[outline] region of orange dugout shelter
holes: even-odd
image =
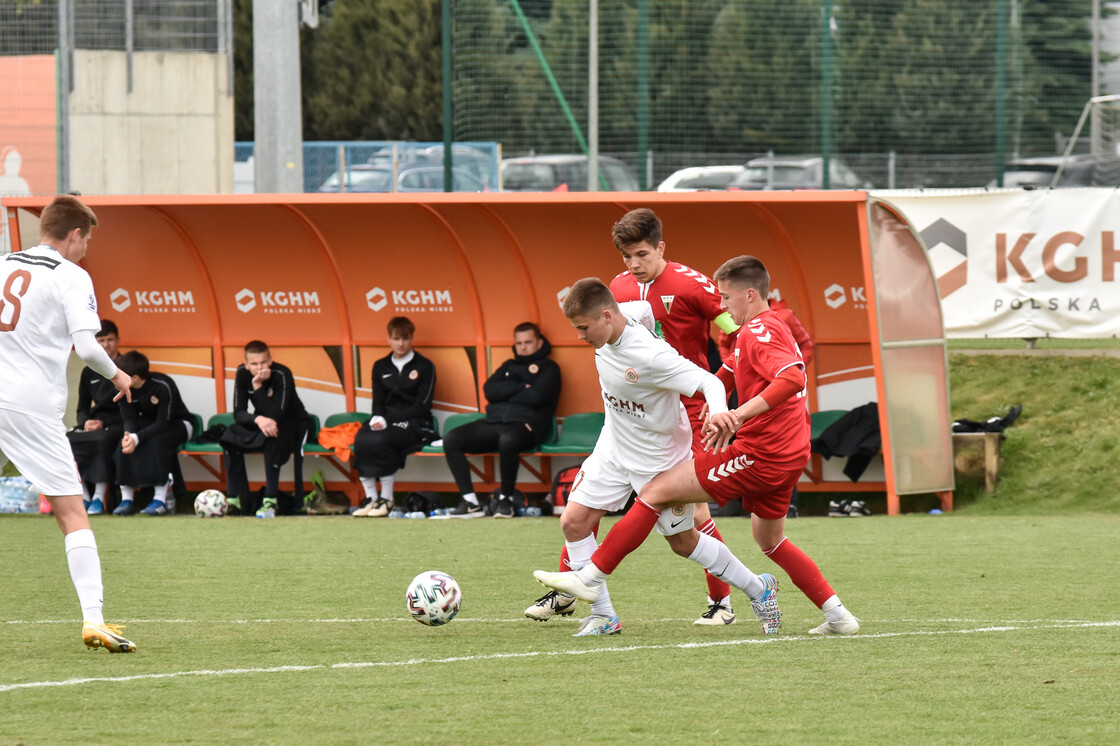
[[[485,407],[480,385],[511,353],[513,326],[525,320],[537,322],[551,342],[564,375],[559,415],[602,410],[591,348],[578,340],[558,306],[571,282],[589,275],[608,281],[624,268],[610,238],[610,226],[625,212],[641,205],[653,208],[663,220],[666,257],[708,274],[733,255],[752,254],[764,261],[772,276],[771,294],[789,303],[816,342],[816,356],[809,368],[809,412],[850,409],[875,400],[883,436],[882,464],[869,470],[866,481],[853,483],[841,474],[841,465],[814,460],[800,486],[803,491],[884,490],[893,514],[900,494],[938,493],[949,508],[953,486],[946,353],[936,280],[917,234],[898,210],[862,191],[660,193],[106,196],[84,198],[100,219],[84,265],[93,277],[101,315],[119,323],[123,347],[145,350],[161,370],[176,376],[189,408],[206,418],[231,406],[232,378],[246,341],[263,338],[295,375],[307,408],[323,420],[332,413],[369,409],[369,367],[387,353],[385,325],[392,316],[407,315],[416,323],[416,346],[437,365],[436,409],[440,418]],[[35,239],[37,216],[49,197],[4,197],[1,201],[16,251]]]

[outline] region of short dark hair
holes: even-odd
[[[618,309],[617,302],[607,285],[598,278],[594,277],[586,277],[573,283],[562,305],[563,312],[568,319],[572,319],[578,316],[589,316],[598,313],[607,308]]]
[[[403,316],[398,316],[390,319],[387,325],[387,332],[389,337],[395,337],[407,339],[412,339],[415,331],[415,325],[411,320]]]
[[[252,340],[245,345],[244,352],[246,355],[251,353],[256,354],[268,353],[270,351],[268,345],[264,342],[260,340]]]
[[[717,282],[728,282],[756,289],[764,299],[769,296],[770,278],[768,271],[760,260],[750,255],[741,255],[728,260],[716,270],[712,278]]]
[[[514,334],[530,331],[538,338],[542,338],[543,336],[538,325],[532,322],[525,321],[516,326],[514,330]]]
[[[638,208],[627,213],[612,226],[612,239],[615,246],[618,250],[646,241],[655,247],[662,241],[662,225],[660,220],[650,208]]]
[[[111,335],[119,337],[118,327],[113,321],[106,319],[101,319],[101,329],[95,334],[95,338],[99,338]]]
[[[140,378],[147,379],[149,375],[149,360],[144,354],[136,350],[132,350],[121,355],[116,362],[118,368],[130,376],[139,376]]]
[[[63,240],[75,229],[80,229],[82,237],[88,235],[92,227],[98,225],[98,221],[92,210],[73,195],[64,194],[56,197],[42,212],[40,216],[40,234],[45,237]]]

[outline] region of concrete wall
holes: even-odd
[[[74,55],[74,90],[70,97],[70,184],[84,194],[160,194],[229,193],[233,191],[234,113],[225,54],[150,52],[133,52],[133,88],[128,90],[127,56],[124,52],[77,50]]]

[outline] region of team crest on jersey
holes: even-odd
[[[154,406],[158,406],[159,402],[158,397],[154,396],[152,396],[150,400],[150,403]]]
[[[528,368],[529,373],[536,375],[539,371],[539,366],[533,362]]]
[[[672,514],[677,517],[683,516],[686,510],[685,506],[676,506],[672,508]]]
[[[624,372],[624,376],[626,381],[632,384],[638,382],[639,378],[637,371],[633,368],[627,368]]]
[[[409,376],[408,376],[410,380],[415,380],[417,379],[419,374],[417,370],[414,370],[410,371]]]
[[[661,300],[664,306],[667,314],[671,312],[671,306],[675,298],[675,295],[662,295]]]

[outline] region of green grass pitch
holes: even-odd
[[[1120,743],[1116,696],[1120,680],[1120,559],[1117,516],[987,517],[910,515],[853,519],[801,518],[787,524],[790,537],[812,555],[864,628],[855,638],[816,638],[805,633],[820,622],[820,612],[752,545],[748,518],[718,521],[729,546],[755,571],[774,571],[781,583],[782,633],[764,638],[743,595],[737,593],[738,624],[722,628],[693,627],[706,593],[699,567],[672,554],[656,534],[618,569],[610,589],[624,628],[619,636],[573,639],[573,618],[541,624],[523,618],[523,609],[543,593],[530,571],[555,568],[561,535],[556,519],[448,521],[311,517],[275,519],[100,518],[93,521],[103,563],[108,621],[125,623],[139,653],[116,656],[82,647],[78,608],[55,523],[44,516],[0,516],[0,553],[4,568],[0,606],[0,744],[713,743]],[[431,629],[409,619],[404,607],[405,585],[426,568],[448,571],[464,589],[463,609],[451,624]]]

